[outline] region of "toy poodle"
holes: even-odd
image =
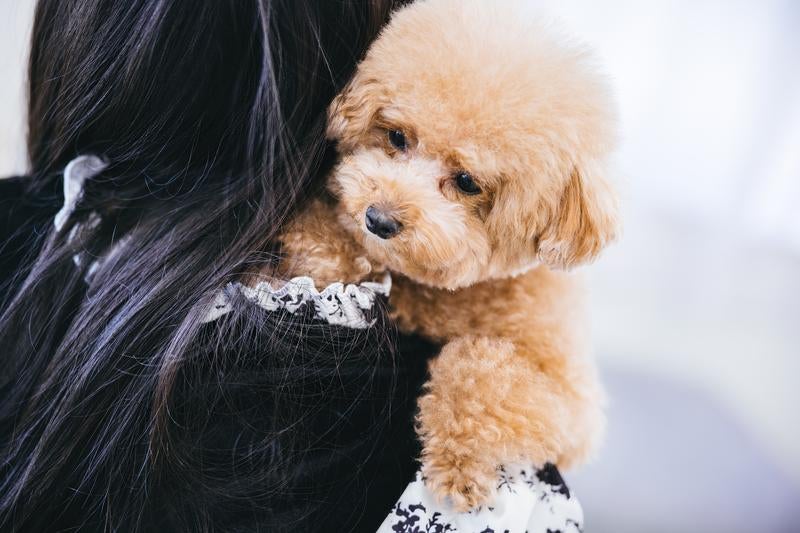
[[[568,467],[588,457],[604,429],[603,394],[583,337],[579,283],[567,269],[595,258],[618,230],[616,200],[607,180],[608,160],[615,144],[614,109],[606,86],[583,49],[563,42],[525,11],[523,2],[480,0],[420,0],[396,12],[361,63],[351,82],[330,107],[327,135],[335,142],[340,159],[327,180],[327,190],[292,221],[281,238],[284,254],[280,276],[308,275],[319,281],[359,282],[390,271],[394,281],[389,302],[392,316],[403,331],[418,333],[444,346],[429,366],[430,376],[418,405],[417,429],[422,445],[422,466],[427,485],[461,511],[491,502],[498,465],[523,462]]]

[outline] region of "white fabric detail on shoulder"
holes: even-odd
[[[232,308],[232,303],[237,294],[241,294],[245,299],[267,311],[275,311],[281,309],[294,313],[306,304],[314,306],[316,318],[326,321],[330,324],[358,329],[364,329],[372,326],[376,319],[368,319],[364,312],[372,308],[378,295],[389,296],[391,288],[391,275],[387,272],[381,282],[364,282],[357,284],[332,283],[320,291],[316,288],[313,278],[307,277],[295,277],[275,289],[269,282],[260,282],[251,288],[240,283],[231,283],[218,292],[203,322],[211,322],[230,312]]]
[[[108,164],[99,157],[94,155],[81,155],[69,162],[65,168],[63,176],[64,204],[54,218],[54,225],[56,230],[60,231],[65,225],[70,216],[74,211],[77,204],[83,192],[84,181],[98,174],[107,168]]]
[[[503,531],[511,533],[546,533],[550,532],[579,533],[583,532],[583,513],[581,505],[564,483],[557,469],[552,464],[539,469],[520,467],[501,467],[498,471],[498,479],[495,497],[491,505],[465,513],[457,513],[445,502],[439,502],[425,485],[421,473],[417,473],[416,479],[409,484],[379,529],[377,533],[412,532],[444,532],[475,533],[487,531]]]

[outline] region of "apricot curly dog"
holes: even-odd
[[[606,180],[607,161],[615,143],[614,112],[607,89],[584,50],[563,44],[545,27],[532,21],[521,2],[480,0],[421,0],[397,12],[369,51],[351,82],[330,107],[328,134],[337,144],[340,160],[328,180],[327,192],[296,217],[284,234],[282,276],[309,275],[317,280],[359,282],[388,270],[395,275],[389,304],[399,327],[445,344],[430,366],[430,378],[419,404],[418,431],[423,445],[422,470],[430,488],[462,511],[490,501],[498,465],[512,462],[555,463],[565,468],[587,457],[604,428],[603,394],[583,340],[580,295],[575,277],[563,270],[593,259],[617,232],[616,199]]]

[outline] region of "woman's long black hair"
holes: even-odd
[[[384,415],[387,402],[367,402],[367,411],[354,418],[364,396],[384,394],[371,378],[392,372],[378,360],[390,329],[382,320],[371,330],[353,335],[278,313],[233,313],[210,325],[201,322],[216,291],[245,272],[266,270],[279,252],[275,239],[283,223],[315,187],[330,158],[324,135],[326,109],[398,1],[384,0],[38,0],[30,55],[28,133],[29,175],[15,180],[20,196],[3,206],[11,228],[1,238],[0,332],[0,529],[26,531],[63,530],[304,530],[310,524],[353,524],[365,510],[317,516],[345,485],[336,482],[362,467],[349,446],[369,455],[376,445],[373,425],[353,423]],[[64,165],[79,154],[100,154],[110,166],[88,182],[75,212],[61,232],[53,229],[52,218],[60,206]],[[106,258],[89,274],[94,257]],[[121,253],[107,254],[113,245],[122,243]]]

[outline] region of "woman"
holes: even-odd
[[[245,531],[375,530],[413,474],[412,401],[403,402],[421,378],[425,357],[395,369],[390,328],[383,321],[356,335],[303,317],[245,309],[210,322],[203,319],[218,289],[250,270],[264,270],[276,253],[274,238],[284,221],[312,191],[329,163],[323,134],[326,110],[397,1],[208,0],[187,2],[153,0],[39,0],[31,47],[28,126],[29,175],[0,182],[1,251],[0,384],[0,530]],[[72,159],[97,153],[105,168],[87,177],[72,204],[61,194],[63,170]],[[52,221],[65,202],[71,205],[56,228]]]
[[[324,136],[326,110],[389,15],[404,0],[39,0],[32,38],[28,120],[29,175],[0,181],[0,531],[37,531],[447,531],[513,523],[512,529],[578,531],[579,511],[554,467],[500,471],[498,507],[456,517],[438,506],[415,473],[418,451],[413,428],[414,405],[435,347],[419,338],[398,336],[385,315],[387,286],[332,286],[319,294],[308,279],[288,284],[261,300],[248,291],[256,272],[267,277],[281,250],[276,238],[287,219],[313,194],[333,161]],[[340,308],[324,313],[329,288],[360,294],[356,327],[342,325]]]

